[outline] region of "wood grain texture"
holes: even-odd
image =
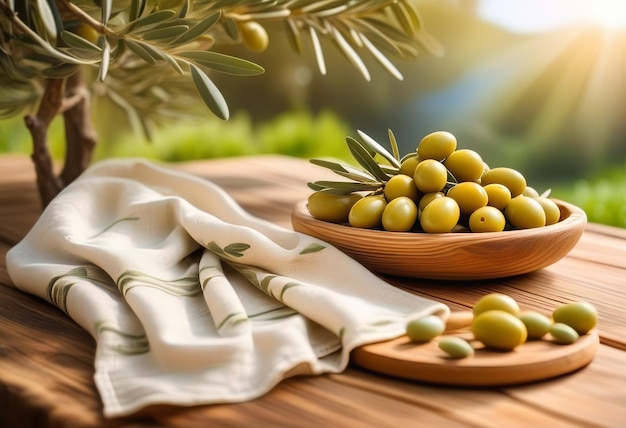
[[[626,296],[624,289],[626,274],[626,235],[625,230],[590,224],[574,249],[563,259],[535,273],[497,280],[463,281],[420,280],[396,277],[385,277],[398,287],[444,302],[454,310],[467,309],[483,294],[494,291],[506,292],[516,298],[521,306],[548,313],[560,303],[576,300],[588,300],[598,308],[600,315],[599,333],[601,344],[592,363],[571,375],[522,386],[483,389],[439,386],[378,375],[353,366],[341,374],[287,379],[260,399],[238,404],[190,407],[153,406],[132,417],[112,420],[103,420],[99,396],[93,383],[94,340],[82,329],[51,305],[11,288],[4,261],[5,252],[26,234],[40,213],[31,162],[27,156],[0,156],[0,330],[0,427],[13,427],[153,426],[192,427],[222,426],[227,427],[298,426],[371,427],[426,426],[438,427],[572,426],[621,427],[626,419]],[[209,178],[229,191],[248,211],[287,227],[294,204],[308,196],[307,181],[337,177],[305,161],[278,156],[267,156],[171,165]]]
[[[583,233],[586,222],[586,214],[579,208],[561,201],[557,201],[561,212],[561,220],[556,224],[541,228],[487,233],[451,233],[435,234],[408,232],[389,232],[382,230],[363,229],[317,220],[309,212],[305,201],[300,201],[292,212],[292,224],[294,229],[331,243],[375,272],[415,278],[467,280],[490,279],[525,274],[548,266],[564,257],[576,244]]]

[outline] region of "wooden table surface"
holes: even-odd
[[[5,253],[23,237],[36,220],[40,211],[30,159],[25,156],[0,155],[0,333],[0,427],[87,426],[173,426],[177,427],[210,426],[352,426],[398,427],[403,426],[542,427],[577,426],[626,427],[626,230],[589,224],[578,245],[564,259],[541,271],[513,278],[466,283],[420,280],[388,279],[394,284],[421,295],[444,302],[453,310],[467,309],[483,294],[496,291],[506,293],[516,298],[522,307],[549,313],[557,304],[582,300],[590,301],[599,311],[601,344],[593,362],[575,373],[551,380],[514,387],[480,389],[444,387],[394,379],[351,366],[344,373],[288,379],[260,399],[238,404],[202,406],[190,408],[163,406],[150,408],[130,418],[106,420],[102,416],[100,400],[93,381],[95,342],[87,333],[52,305],[12,288],[5,266]],[[336,176],[303,160],[277,156],[214,160],[172,165],[208,178],[227,189],[241,205],[252,213],[288,227],[293,204],[309,195],[306,181]]]

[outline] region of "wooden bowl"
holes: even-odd
[[[566,202],[555,200],[561,211],[560,221],[556,224],[540,228],[481,233],[463,232],[453,232],[441,234],[431,234],[415,232],[392,232],[364,229],[317,220],[310,215],[305,200],[295,206],[291,219],[294,230],[307,234],[332,244],[374,272],[396,276],[431,279],[460,280],[493,279],[528,273],[549,266],[564,257],[576,244],[582,235],[587,219],[583,210]]]

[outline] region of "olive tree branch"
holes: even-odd
[[[57,0],[57,2],[65,8],[69,12],[74,16],[96,30],[99,34],[105,34],[106,30],[106,26],[100,21],[95,19],[88,14],[76,5],[68,0]]]

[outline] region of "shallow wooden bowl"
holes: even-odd
[[[321,221],[311,217],[304,200],[295,206],[291,219],[294,230],[316,237],[335,246],[374,272],[405,277],[454,280],[467,280],[500,278],[532,272],[550,265],[564,257],[576,244],[582,235],[587,219],[583,210],[566,202],[555,200],[561,211],[561,217],[559,223],[541,228],[482,233],[458,232],[435,234],[404,232],[391,232],[363,229]]]

